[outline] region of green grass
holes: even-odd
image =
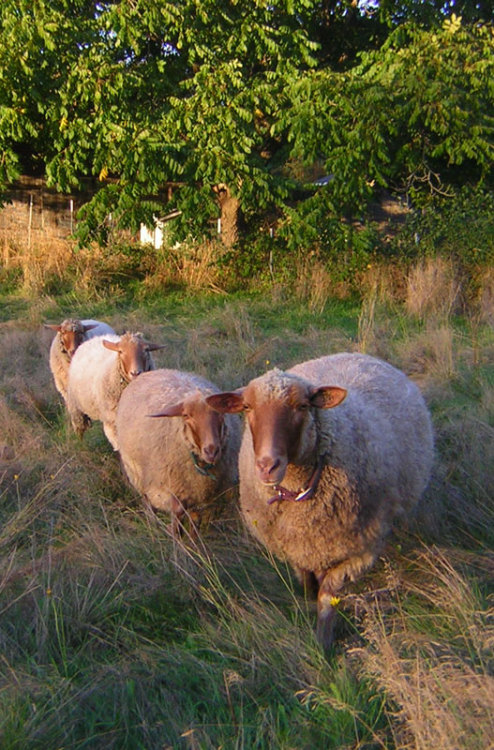
[[[285,293],[237,295],[166,293],[147,297],[137,288],[134,295],[100,296],[91,303],[76,294],[30,300],[18,292],[0,294],[0,446],[10,449],[0,461],[0,744],[1,750],[91,749],[161,750],[165,748],[347,749],[404,748],[455,750],[487,748],[493,735],[492,638],[491,607],[494,383],[492,377],[494,335],[487,325],[477,331],[479,362],[472,361],[472,334],[464,319],[441,320],[451,337],[436,338],[437,321],[412,319],[396,304],[361,305],[354,300],[331,300],[317,313]],[[234,505],[227,508],[195,547],[170,540],[166,517],[149,518],[136,494],[123,479],[119,463],[97,424],[80,441],[72,434],[47,367],[50,333],[41,324],[70,316],[103,318],[120,330],[128,326],[169,347],[156,355],[158,365],[199,371],[225,387],[235,387],[272,365],[285,366],[332,351],[361,348],[384,357],[416,376],[431,406],[438,439],[435,477],[412,526],[396,531],[376,567],[342,597],[335,645],[328,656],[321,653],[314,636],[315,613],[287,567],[273,559],[247,536]],[[451,342],[451,372],[443,367],[443,342]]]

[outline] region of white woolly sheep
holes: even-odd
[[[51,343],[49,355],[49,363],[56,388],[66,403],[67,397],[68,370],[71,360],[76,350],[80,344],[92,337],[109,334],[116,334],[112,327],[103,322],[91,319],[82,320],[67,318],[60,324],[44,324],[46,327],[57,332]]]
[[[105,434],[114,449],[118,450],[115,423],[117,405],[125,387],[142,373],[156,369],[150,352],[164,347],[145,341],[141,334],[126,332],[120,337],[116,335],[99,336],[82,343],[77,349],[72,359],[69,371],[67,398],[67,406],[74,430],[78,435],[82,436],[92,420],[101,420]]]
[[[129,385],[122,394],[117,411],[116,426],[119,449],[123,468],[131,484],[153,508],[167,511],[172,516],[171,529],[173,534],[177,533],[183,521],[188,519],[191,525],[191,533],[195,535],[201,519],[213,514],[218,506],[225,503],[225,495],[238,481],[238,452],[240,444],[240,423],[237,417],[221,415],[206,404],[205,397],[218,392],[218,388],[207,380],[195,374],[169,369],[158,369],[143,375]]]
[[[206,402],[223,413],[246,412],[247,421],[239,457],[241,511],[246,524],[255,537],[277,556],[289,562],[304,585],[311,584],[317,592],[317,638],[324,648],[332,642],[335,597],[345,582],[353,580],[372,566],[395,517],[411,509],[419,499],[428,482],[433,459],[433,435],[430,417],[419,389],[400,371],[378,359],[358,353],[341,353],[301,363],[285,372],[275,369],[253,380],[242,389],[209,397]]]

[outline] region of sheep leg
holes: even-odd
[[[190,511],[188,515],[189,519],[189,537],[191,542],[195,544],[198,542],[199,536],[199,528],[201,524],[201,515],[199,511]]]
[[[173,540],[178,539],[181,537],[183,529],[182,520],[184,515],[184,511],[182,508],[178,508],[171,511],[170,530],[170,534]]]
[[[335,613],[335,597],[347,581],[355,580],[375,562],[376,553],[367,551],[361,554],[348,558],[339,564],[317,576],[319,587],[317,603],[317,637],[319,642],[324,648],[328,648],[332,643]]]
[[[113,447],[114,451],[118,451],[118,444],[116,431],[114,423],[104,422],[103,426],[103,430],[107,439]]]
[[[180,508],[172,511],[171,516],[170,531],[173,538],[182,538],[186,534],[188,539],[192,544],[196,544],[199,538],[200,515],[197,513],[193,513],[187,512],[184,508]],[[188,522],[186,528],[186,520]]]
[[[156,523],[157,519],[157,511],[152,504],[145,493],[142,497],[142,502],[145,515],[148,520],[152,523]]]
[[[72,410],[70,413],[71,422],[75,433],[81,438],[82,438],[85,432],[91,425],[91,419],[87,415],[82,412],[78,410]]]
[[[317,621],[316,634],[318,642],[325,651],[332,646],[336,611],[335,606],[336,593],[339,591],[348,575],[347,563],[343,562],[331,569],[324,571],[316,576],[319,586],[317,597]]]
[[[316,598],[318,590],[318,585],[317,580],[313,572],[305,569],[299,568],[295,568],[295,572],[298,579],[303,589],[305,598]]]
[[[173,495],[171,503],[171,507],[170,514],[171,512],[170,532],[173,539],[178,539],[182,537],[185,529],[184,523],[186,515],[186,509],[183,503]]]
[[[324,650],[329,649],[333,641],[334,624],[336,611],[333,605],[334,593],[329,587],[324,579],[319,588],[317,599],[317,619],[316,636],[318,642]]]

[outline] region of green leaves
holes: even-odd
[[[493,154],[493,30],[486,24],[467,24],[446,9],[434,10],[429,3],[427,19],[413,0],[383,2],[369,14],[349,2],[328,2],[324,13],[316,0],[241,3],[230,0],[123,0],[119,2],[83,0],[4,0],[0,10],[0,181],[11,181],[19,169],[44,171],[51,185],[67,192],[90,176],[104,196],[86,208],[87,222],[94,207],[111,207],[112,218],[128,225],[145,215],[148,196],[171,200],[162,210],[194,211],[194,217],[174,224],[180,232],[206,231],[219,210],[212,188],[223,183],[241,202],[242,212],[252,222],[268,209],[294,228],[297,210],[305,220],[308,239],[321,234],[329,220],[361,212],[378,187],[399,187],[414,192],[489,178]],[[316,190],[309,175],[315,172],[333,176],[327,187]],[[387,32],[381,19],[393,19]],[[102,224],[98,213],[92,229]]]
[[[494,76],[493,29],[486,26],[464,27],[455,16],[433,31],[420,30],[410,24],[393,32],[380,50],[363,54],[361,64],[346,73],[336,74],[328,70],[306,74],[303,78],[295,81],[288,92],[290,105],[276,126],[287,134],[293,156],[309,164],[319,155],[324,161],[326,173],[334,176],[329,188],[339,212],[356,212],[371,194],[373,186],[419,188],[418,174],[425,190],[434,189],[432,175],[444,186],[450,181],[461,183],[465,176],[453,169],[468,163],[470,175],[478,180],[486,177],[491,170],[494,155],[493,126],[494,101],[491,80]]]

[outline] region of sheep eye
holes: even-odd
[[[249,411],[251,408],[252,407],[248,404],[244,403],[243,406],[243,410],[245,411]]]
[[[299,410],[304,411],[308,409],[309,408],[309,404],[305,402],[299,404],[298,407]]]

